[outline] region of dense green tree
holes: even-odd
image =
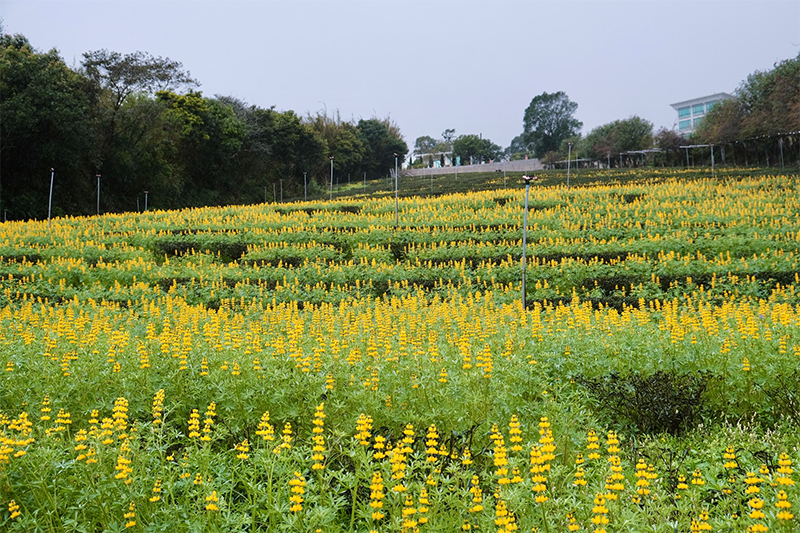
[[[98,171],[102,171],[104,162],[109,158],[114,157],[114,151],[119,145],[120,130],[126,124],[119,124],[125,120],[118,115],[126,110],[124,105],[129,98],[141,93],[153,96],[159,91],[175,90],[195,87],[198,83],[188,73],[183,71],[181,63],[167,58],[155,57],[145,52],[139,51],[125,55],[105,49],[83,53],[82,72],[91,84],[96,105],[94,109],[99,141],[96,155]]]
[[[705,143],[727,143],[767,135],[792,132],[800,129],[800,54],[795,58],[777,63],[773,69],[768,71],[758,71],[748,76],[736,91],[736,98],[723,101],[709,112],[700,124],[693,137],[695,141]]]
[[[237,179],[237,156],[244,142],[247,130],[245,125],[236,115],[232,107],[223,102],[213,99],[204,98],[200,92],[191,91],[184,95],[169,91],[158,91],[157,100],[166,106],[167,127],[176,133],[178,149],[173,165],[180,171],[184,205],[209,205],[241,202],[245,193],[242,182]]]
[[[750,75],[737,91],[737,96],[742,108],[742,137],[751,137],[796,131],[800,125],[800,54],[795,58],[777,63],[773,69],[768,71],[758,71]]]
[[[432,137],[425,135],[417,138],[415,142],[414,152],[418,155],[433,153],[435,149],[440,142]]]
[[[455,139],[455,133],[456,133],[455,129],[450,128],[445,130],[442,134],[442,142],[445,144],[450,146],[450,150],[452,147],[452,145]]]
[[[607,154],[611,154],[612,158],[622,152],[649,149],[652,145],[653,123],[636,116],[627,119],[614,121],[595,128],[584,138],[580,150],[589,157],[606,160]]]
[[[657,164],[675,166],[682,164],[682,157],[680,147],[687,144],[686,140],[678,131],[661,128],[654,136],[653,140],[656,147],[663,151],[657,157]]]
[[[399,165],[403,162],[408,151],[408,146],[399,134],[399,129],[391,123],[389,119],[380,120],[376,118],[365,120],[360,120],[356,126],[366,150],[362,168],[369,176],[378,177],[388,174],[390,170],[394,169],[396,157]]]
[[[571,101],[563,91],[550,94],[545,92],[533,98],[531,102],[524,112],[523,125],[523,139],[525,144],[532,143],[535,154],[539,157],[548,152],[558,150],[563,140],[578,133],[583,124],[573,116],[579,105]]]
[[[334,175],[339,176],[356,173],[361,167],[367,151],[366,147],[358,131],[354,125],[341,119],[338,112],[329,115],[326,110],[313,115],[309,114],[306,119],[306,124],[324,140],[328,149],[327,156],[334,158]],[[326,185],[330,183],[330,168],[327,161],[324,166],[316,169],[314,175],[318,178],[324,177],[326,179],[320,181]]]
[[[461,164],[475,163],[488,162],[499,158],[502,154],[502,148],[492,142],[477,135],[471,134],[466,135],[462,135],[455,139],[453,146],[454,155],[461,158]]]
[[[42,53],[37,52],[23,36],[1,34],[0,39],[0,149],[2,164],[0,171],[0,209],[8,209],[10,218],[46,217],[51,168],[55,169],[53,212],[83,213],[87,212],[94,184],[94,175],[87,156],[92,143],[92,129],[88,118],[90,106],[83,79],[67,67],[55,49]]]

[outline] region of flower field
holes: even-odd
[[[800,494],[794,469],[800,459],[800,206],[797,175],[702,174],[655,180],[642,173],[624,183],[531,188],[528,220],[527,307],[521,305],[522,187],[399,200],[399,226],[395,226],[394,199],[357,197],[333,202],[258,205],[116,215],[0,225],[0,531],[357,531],[361,532],[546,531],[797,531]]]

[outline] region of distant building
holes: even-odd
[[[427,166],[428,164],[432,168],[439,168],[452,166],[452,152],[431,152],[433,153],[413,154],[419,159]]]
[[[726,93],[719,93],[672,104],[670,105],[679,113],[676,121],[680,134],[687,135],[695,131],[704,116],[716,105],[722,101],[733,98],[733,95]]]

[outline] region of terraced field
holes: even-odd
[[[794,530],[800,495],[791,475],[798,459],[800,402],[800,207],[796,175],[767,175],[740,170],[717,175],[637,171],[611,183],[585,172],[579,187],[549,186],[547,177],[530,191],[526,308],[520,301],[523,189],[492,186],[478,192],[400,199],[399,225],[395,225],[394,199],[363,196],[329,202],[260,205],[66,219],[0,224],[0,436],[0,526],[10,531],[532,531],[725,531]]]

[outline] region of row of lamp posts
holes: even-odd
[[[527,222],[530,184],[539,177],[535,176],[524,176],[522,178],[525,184],[525,198],[523,220],[523,229],[522,260],[521,264],[522,270],[522,308],[525,309],[526,303],[526,267],[527,233]],[[398,154],[394,152],[395,160],[395,225],[399,227],[398,200]],[[48,228],[51,228],[52,201],[54,180],[54,168],[51,169],[50,192],[48,206]],[[97,214],[99,214],[100,188],[100,181],[101,175],[97,173]],[[332,199],[333,183],[333,165],[334,157],[330,155],[331,169],[331,178],[330,199]],[[305,196],[307,199],[307,172],[304,172],[304,188]],[[148,191],[144,191],[145,197],[145,212],[147,209]],[[281,197],[283,192],[281,182]]]

